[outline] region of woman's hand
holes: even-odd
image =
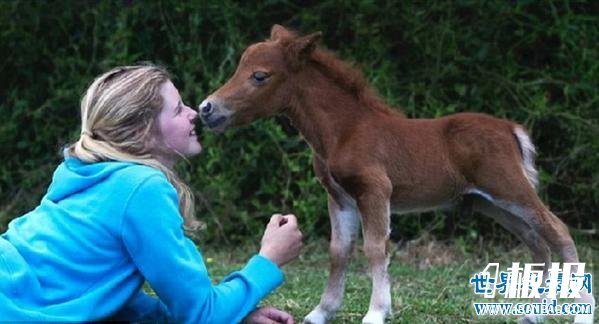
[[[286,312],[282,311],[270,306],[266,307],[263,307],[256,310],[246,317],[244,323],[249,324],[272,324],[276,323],[289,324],[293,324],[294,320],[292,316]]]
[[[297,220],[295,216],[291,214],[284,215],[278,214],[274,214],[271,218],[266,228],[262,239],[261,248],[259,254],[267,258],[272,261],[280,267],[298,257],[302,244],[302,234],[298,227]]]

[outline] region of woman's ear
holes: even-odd
[[[145,148],[154,156],[157,154],[165,154],[165,147],[164,149],[165,144],[162,138],[162,136],[157,120],[148,132],[145,137]]]

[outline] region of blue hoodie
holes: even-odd
[[[259,301],[282,283],[283,277],[279,268],[269,260],[258,255],[253,256],[244,268],[230,275],[217,285],[213,285],[201,255],[194,244],[184,235],[176,191],[161,171],[143,165],[119,162],[84,163],[72,157],[66,157],[64,162],[56,169],[49,190],[36,209],[12,221],[6,233],[0,235],[0,320],[55,321],[86,321],[106,319],[151,320],[191,323],[235,323],[243,319]],[[144,280],[148,282],[160,299],[148,296],[141,289]]]

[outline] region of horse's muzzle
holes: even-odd
[[[227,117],[223,116],[214,116],[214,118],[206,118],[206,119],[202,117],[202,121],[205,125],[211,129],[214,129],[223,124],[227,119]]]
[[[203,124],[209,128],[213,130],[218,130],[219,126],[225,126],[223,125],[228,119],[228,114],[219,107],[219,105],[211,100],[206,99],[199,105],[198,109],[200,118]]]

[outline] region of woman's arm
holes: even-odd
[[[177,196],[175,190],[163,176],[157,175],[149,178],[141,184],[129,199],[121,228],[122,239],[132,261],[167,307],[172,320],[179,322],[225,323],[238,322],[256,307],[258,302],[283,282],[283,275],[279,268],[271,261],[259,255],[253,256],[244,268],[227,276],[220,284],[213,285],[201,256],[193,242],[184,235],[182,227],[183,220],[179,213]]]

